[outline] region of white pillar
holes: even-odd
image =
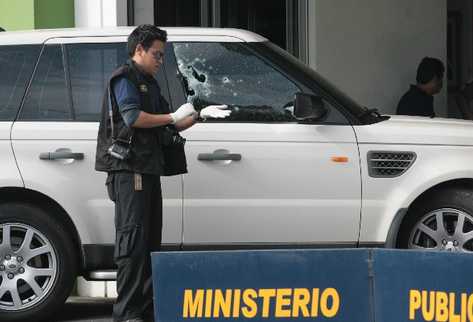
[[[75,0],[75,27],[104,27],[111,26],[126,25],[126,0]]]

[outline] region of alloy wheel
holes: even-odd
[[[464,252],[468,253],[473,252],[473,216],[463,211],[450,208],[442,208],[428,213],[417,222],[409,237],[408,248],[415,249],[460,252]]]
[[[0,310],[11,311],[19,311],[36,305],[49,295],[57,275],[57,254],[51,242],[40,232],[34,228],[28,225],[20,223],[6,223],[0,225]]]

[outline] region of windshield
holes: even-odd
[[[270,55],[277,61],[285,61],[290,63],[290,69],[294,70],[295,67],[297,73],[303,76],[303,78],[309,81],[309,84],[305,84],[306,86],[311,87],[317,86],[317,90],[321,90],[336,100],[348,110],[352,116],[358,119],[361,115],[366,114],[367,109],[360,105],[347,95],[310,67],[303,63],[287,52],[271,42],[259,42],[257,43],[252,43],[252,47],[256,50],[262,52],[266,55]]]

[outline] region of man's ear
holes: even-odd
[[[141,45],[143,44],[138,44],[135,49],[135,54],[141,54],[145,51],[143,46]]]

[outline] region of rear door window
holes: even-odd
[[[46,45],[43,51],[30,88],[21,111],[20,119],[24,121],[31,121],[42,120],[55,121],[72,120],[73,116],[71,111],[71,107],[69,93],[67,86],[64,65],[64,59],[60,45]]]
[[[125,62],[127,58],[126,43],[82,43],[66,45],[67,51],[67,58],[71,83],[73,107],[76,121],[99,121],[104,90],[112,73],[117,67]]]
[[[85,43],[51,44],[45,46],[23,105],[20,115],[20,121],[65,121],[88,122],[99,122],[104,92],[113,71],[118,67],[126,62],[128,58],[126,43],[122,42],[111,42],[97,43]],[[162,95],[169,101],[169,92],[162,66],[161,70],[155,76],[161,88]]]
[[[32,74],[41,49],[40,45],[13,45],[9,46],[0,46],[0,121],[10,121],[14,119],[19,108],[27,86]]]

